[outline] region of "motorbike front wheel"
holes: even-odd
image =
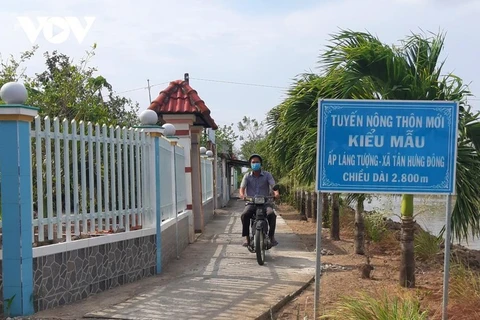
[[[264,237],[264,233],[260,230],[256,230],[255,237],[255,249],[258,265],[263,265],[265,261],[265,252]]]

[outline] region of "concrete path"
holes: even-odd
[[[188,246],[179,259],[166,266],[161,275],[149,278],[95,295],[77,303],[38,313],[36,318],[49,318],[76,319],[81,318],[130,319],[248,319],[269,318],[271,308],[275,309],[286,302],[291,296],[311,282],[315,273],[315,253],[306,251],[305,247],[280,216],[277,219],[277,239],[280,245],[267,251],[266,263],[263,267],[257,264],[255,255],[242,246],[240,214],[244,206],[243,202],[231,201],[229,207],[224,210],[218,210],[212,221],[206,227],[205,231],[196,242]]]

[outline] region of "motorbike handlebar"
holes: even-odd
[[[240,198],[239,197],[239,201],[255,202],[254,201],[255,197],[245,197],[244,199]],[[261,196],[264,198],[268,200],[273,199],[275,199],[275,196]]]

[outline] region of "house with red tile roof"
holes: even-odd
[[[200,156],[200,141],[202,132],[205,128],[218,129],[218,127],[211,115],[208,107],[195,90],[190,86],[188,74],[185,74],[185,79],[172,81],[151,103],[148,109],[157,112],[160,124],[171,123],[176,127],[176,135],[179,140],[179,144],[185,148],[187,198],[187,209],[192,210],[193,214],[193,226],[190,239],[193,243],[194,236],[193,232],[203,232],[205,224],[213,217],[217,195],[215,186],[213,199],[206,202],[202,201],[202,192]],[[213,170],[213,181],[216,181],[216,170]],[[212,167],[217,169],[216,156]]]
[[[193,123],[194,126],[201,126],[205,128],[211,128],[215,131],[218,127],[214,120],[210,115],[210,111],[203,100],[199,96],[196,90],[191,87],[188,80],[180,80],[172,81],[166,89],[162,90],[158,96],[151,103],[148,109],[153,110],[159,115],[160,119],[162,119],[164,115],[194,115],[195,119]]]

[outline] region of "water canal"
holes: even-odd
[[[415,196],[414,203],[415,220],[426,230],[435,235],[438,235],[445,224],[446,196]],[[365,201],[365,210],[370,211],[374,210],[379,212],[383,212],[394,221],[400,221],[401,196],[397,195],[375,195],[371,201],[372,202]],[[462,242],[459,244],[471,249],[480,250],[480,238],[471,239],[471,237],[468,242]],[[458,240],[453,243],[457,244]]]

